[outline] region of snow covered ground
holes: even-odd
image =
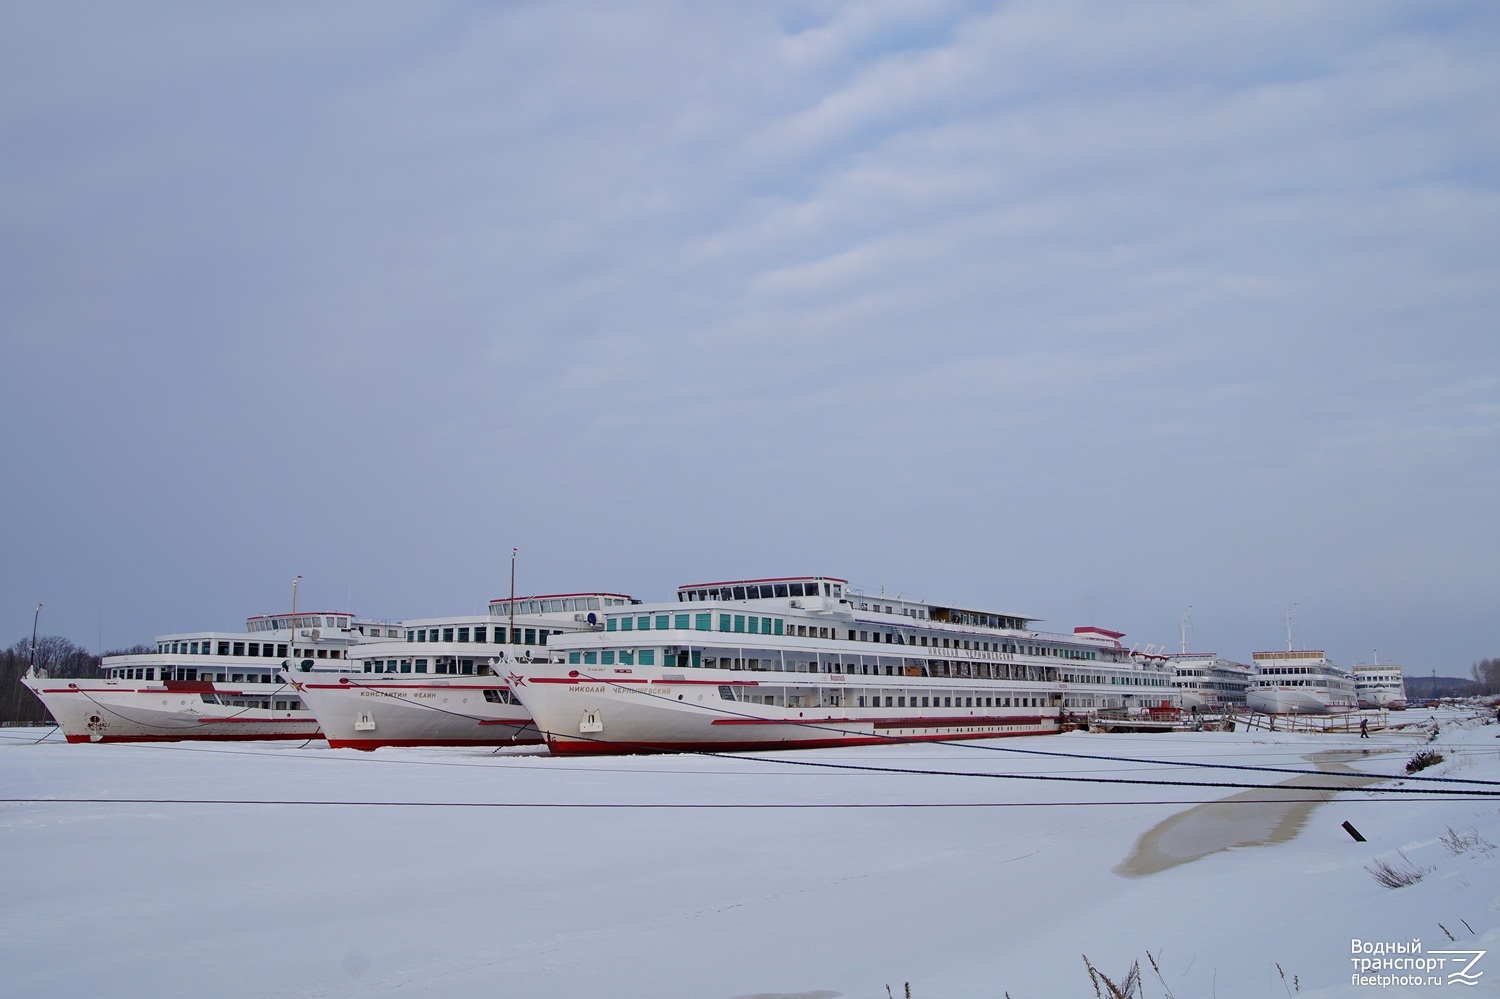
[[[1359,738],[1283,733],[1086,735],[759,755],[567,759],[455,749],[332,751],[319,744],[68,745],[39,729],[0,729],[0,982],[8,996],[341,997],[375,995],[563,997],[882,997],[910,982],[915,999],[1092,996],[1082,954],[1117,981],[1140,958],[1149,996],[1166,991],[1143,958],[1150,952],[1175,997],[1478,995],[1500,992],[1500,847],[1500,799],[1385,794],[1374,784],[1307,809],[1280,791],[1243,796],[1241,788],[1011,779],[1005,775],[1276,785],[1292,775],[1208,768],[1203,763],[1308,768],[1310,754],[1352,750],[1359,771],[1394,776],[1428,738],[1421,729]],[[1352,940],[1485,952],[1476,987],[1446,984],[1453,957],[1434,986],[1351,984]],[[1436,747],[1448,760],[1421,775],[1500,782],[1500,727],[1471,714],[1440,715]],[[1399,890],[1380,886],[1367,868],[1378,859],[1426,874]],[[1369,840],[1358,844],[1340,825],[1347,820]],[[1394,717],[1424,723],[1429,711]]]

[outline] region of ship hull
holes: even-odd
[[[752,704],[745,699],[757,684],[728,673],[722,680],[633,680],[629,682],[597,682],[545,676],[525,678],[515,689],[538,723],[552,753],[575,755],[700,751],[743,751],[822,748],[918,741],[945,741],[1056,733],[1062,729],[1057,705],[955,710],[951,707],[905,708],[852,708],[834,704]],[[945,689],[940,686],[913,681],[906,689],[924,691],[934,703]]]
[[[248,698],[293,701],[290,689],[260,687],[252,691],[208,683],[151,685],[127,681],[23,678],[23,682],[41,699],[69,742],[167,742],[187,740],[221,740],[316,739],[321,735],[316,718],[308,710],[252,707],[232,702]]]
[[[1353,711],[1357,705],[1352,699],[1320,688],[1292,688],[1251,690],[1246,697],[1249,710],[1272,714],[1341,714]]]
[[[293,680],[303,699],[316,717],[331,748],[371,750],[384,747],[476,745],[491,746],[541,743],[542,738],[525,707],[509,696],[508,685],[498,679],[468,678],[452,681],[373,679],[363,674],[348,676]]]

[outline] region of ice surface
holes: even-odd
[[[1238,790],[1009,779],[1014,775],[1277,784],[1289,775],[1203,769],[1201,762],[1303,767],[1309,754],[1336,749],[1393,750],[1351,763],[1359,772],[1396,776],[1426,732],[1381,733],[1374,739],[1277,733],[1055,736],[942,746],[915,745],[773,754],[575,759],[457,749],[351,751],[283,744],[66,745],[35,730],[0,731],[0,796],[12,800],[0,806],[0,951],[8,996],[331,997],[376,995],[568,997],[883,997],[910,981],[915,999],[1089,996],[1082,954],[1113,978],[1151,951],[1176,996],[1285,996],[1294,975],[1302,997],[1439,993],[1439,989],[1351,987],[1351,938],[1500,951],[1500,862],[1500,800],[1431,800],[1353,789],[1315,807],[1287,839],[1230,803],[1211,806],[1206,826],[1158,837],[1174,857],[1213,851],[1140,877],[1114,873],[1146,834],[1202,803],[1231,798]],[[1496,726],[1453,718],[1435,743],[1450,759],[1424,775],[1500,780]],[[1399,851],[1430,873],[1410,888],[1381,888],[1364,868]],[[1439,841],[1450,828],[1484,841],[1456,855]],[[1474,994],[1496,991],[1500,953],[1475,967],[1486,972]],[[1339,825],[1347,818],[1370,840],[1356,844]],[[804,763],[946,773],[882,773]],[[1160,758],[1162,766],[1101,757]]]

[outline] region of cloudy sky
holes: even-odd
[[[508,591],[512,547],[522,593],[604,589],[664,600],[678,583],[805,572],[838,575],[865,589],[1036,616],[1056,631],[1096,623],[1175,650],[1190,606],[1189,646],[1238,658],[1286,644],[1286,611],[1295,605],[1295,639],[1349,665],[1372,657],[1453,676],[1500,650],[1494,627],[1500,600],[1500,5],[1444,2],[1002,3],[943,2],[119,4],[48,2],[0,7],[0,450],[9,474],[0,504],[0,643],[28,636],[38,600],[43,629],[94,649],[126,646],[172,630],[239,629],[245,616],[285,608],[300,573],[299,605],[394,619],[476,611]]]

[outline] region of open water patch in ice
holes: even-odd
[[[1318,775],[1293,777],[1274,786],[1245,791],[1214,802],[1202,804],[1167,818],[1140,837],[1129,855],[1113,872],[1125,877],[1144,877],[1226,850],[1287,842],[1297,835],[1306,824],[1314,809],[1340,791],[1365,786],[1388,778],[1363,774],[1347,766],[1346,761],[1364,758],[1368,753],[1332,750],[1304,757],[1321,771]]]

